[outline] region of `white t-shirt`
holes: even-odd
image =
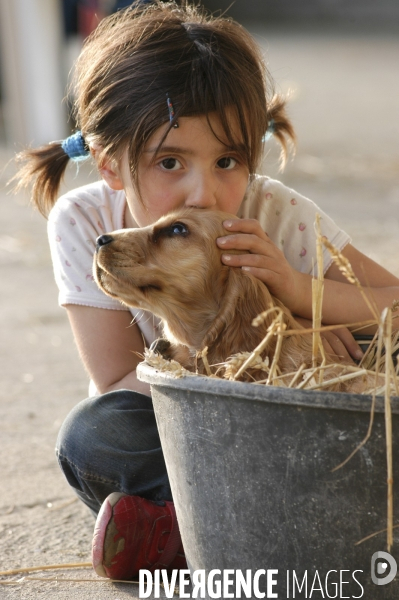
[[[49,215],[48,232],[55,277],[59,290],[59,305],[75,304],[114,310],[130,310],[118,301],[107,296],[97,287],[92,274],[93,258],[97,237],[105,233],[124,228],[124,218],[126,200],[124,192],[112,190],[103,180],[73,190],[59,198]],[[316,237],[314,226],[316,212],[321,215],[321,231],[340,251],[350,240],[349,236],[337,227],[333,221],[311,201],[279,182],[259,175],[251,183],[238,213],[239,217],[257,219],[266,233],[283,252],[291,266],[298,271],[309,274],[316,274]],[[159,320],[151,313],[135,309],[130,309],[148,345],[161,334]],[[328,251],[324,249],[324,273],[332,263]]]

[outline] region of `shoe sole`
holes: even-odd
[[[124,539],[120,539],[115,544],[114,539],[117,533],[115,525],[112,521],[113,513],[113,508],[121,498],[127,496],[124,493],[114,492],[104,501],[98,514],[94,530],[92,546],[92,563],[94,571],[101,577],[110,578],[104,567],[111,566],[111,560],[117,553],[123,550],[124,544]]]

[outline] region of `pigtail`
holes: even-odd
[[[17,155],[15,159],[19,167],[17,172],[9,183],[16,182],[13,191],[16,192],[25,188],[31,187],[31,201],[43,216],[47,217],[57,198],[58,191],[64,175],[69,160],[69,156],[65,152],[62,147],[62,142],[53,142],[35,149],[28,148]]]
[[[289,153],[295,151],[296,137],[294,129],[292,124],[286,113],[286,101],[282,96],[275,94],[272,98],[268,106],[267,112],[268,122],[268,127],[264,139],[266,140],[272,136],[276,138],[280,144],[282,149],[280,157],[281,169],[285,167]]]

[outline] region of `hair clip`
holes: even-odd
[[[175,116],[175,114],[172,102],[170,98],[168,97],[168,93],[167,96],[167,103],[169,115],[169,120],[172,127],[172,124],[174,128],[178,128],[179,126],[177,122],[178,121],[174,122]]]

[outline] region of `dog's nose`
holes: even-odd
[[[96,241],[96,252],[97,250],[97,253],[101,246],[107,245],[113,241],[113,237],[109,235],[105,234],[100,236],[99,236]]]

